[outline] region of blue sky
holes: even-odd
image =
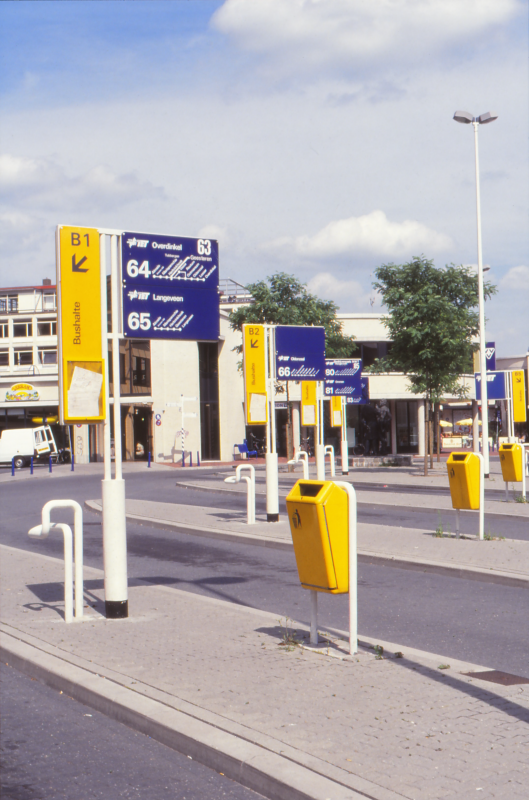
[[[527,111],[527,1],[521,0],[192,0],[153,2],[4,2],[0,4],[2,117],[0,162],[3,286],[37,282],[54,274],[54,228],[58,222],[219,238],[222,275],[244,283],[281,270],[295,273],[320,295],[335,300],[344,311],[378,310],[380,304],[371,287],[375,267],[423,253],[437,263],[476,263],[476,234],[473,129],[453,122],[454,110],[497,111],[499,120],[480,129],[484,261],[500,293],[487,304],[488,336],[505,353],[525,352],[529,344],[528,305],[529,301]]]

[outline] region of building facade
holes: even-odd
[[[219,342],[122,339],[119,356],[122,451],[125,460],[152,458],[159,463],[181,463],[183,452],[187,461],[232,461],[235,445],[246,439],[250,431],[245,425],[243,383],[240,352],[241,334],[230,327],[229,316],[234,309],[253,300],[243,287],[230,280],[221,281]],[[57,321],[56,289],[48,279],[40,286],[0,289],[0,428],[29,427],[46,419],[56,426],[54,430],[59,446],[71,446],[78,462],[103,460],[102,425],[77,425],[64,429],[57,425],[58,410]],[[347,407],[347,433],[350,451],[377,454],[424,453],[425,399],[412,393],[408,378],[400,373],[369,374],[369,404]],[[376,358],[385,358],[391,347],[382,313],[350,314],[338,314],[344,333],[355,337],[358,356],[368,368]],[[286,399],[291,402],[294,443],[312,439],[313,430],[299,428],[300,383],[288,382],[288,399],[284,385],[278,385],[276,419],[279,455],[286,455],[288,412]],[[473,375],[460,377],[467,390],[467,400],[447,397],[440,416],[454,430],[459,420],[476,415]],[[498,369],[524,368],[527,372],[528,356],[498,359]],[[326,442],[337,445],[340,432],[326,425]],[[263,428],[252,428],[253,434],[263,438]],[[112,355],[109,351],[109,374],[112,379]],[[494,407],[490,409],[491,421],[497,418]],[[111,413],[111,434],[113,438],[113,417]]]

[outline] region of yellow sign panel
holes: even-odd
[[[525,389],[525,378],[523,370],[516,370],[512,372],[512,391],[513,413],[513,418],[514,422],[525,422],[527,418],[526,410]]]
[[[342,396],[332,396],[331,399],[330,411],[331,427],[342,427]]]
[[[243,324],[243,355],[245,398],[246,421],[247,425],[266,425],[268,417],[267,415],[268,409],[266,382],[267,373],[266,366],[266,329],[264,325],[254,324]]]
[[[99,233],[97,229],[59,226],[57,233],[57,262],[60,410],[62,423],[79,422],[99,422],[105,418],[104,367],[102,348],[101,288]]]
[[[301,386],[301,426],[317,426],[317,381],[302,381]]]

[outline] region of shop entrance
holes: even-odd
[[[133,420],[134,460],[148,459],[148,453],[152,451],[152,411],[149,407],[134,407]]]

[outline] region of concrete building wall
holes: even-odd
[[[220,323],[221,340],[219,344],[219,401],[220,423],[220,455],[222,461],[232,461],[234,444],[242,443],[245,436],[244,400],[244,388],[242,371],[238,369],[238,364],[242,359],[242,354],[234,351],[235,347],[242,344],[242,336],[240,332],[231,330],[227,311],[221,308]]]
[[[384,342],[389,340],[387,328],[383,324],[383,319],[388,315],[377,313],[350,313],[352,314],[338,312],[337,317],[342,324],[342,331],[345,335],[354,336],[358,341],[367,342]]]
[[[183,420],[184,434],[184,448],[187,453],[192,452],[194,461],[200,448],[199,377],[198,358],[198,347],[196,342],[183,342],[152,340],[151,345],[152,406],[155,417],[153,428],[155,461],[163,462],[179,462],[182,457],[182,416],[181,409],[174,405],[181,402],[181,397],[196,397],[197,401],[184,401],[184,413],[196,413],[196,417],[188,417]],[[156,424],[157,414],[161,419],[161,425]]]

